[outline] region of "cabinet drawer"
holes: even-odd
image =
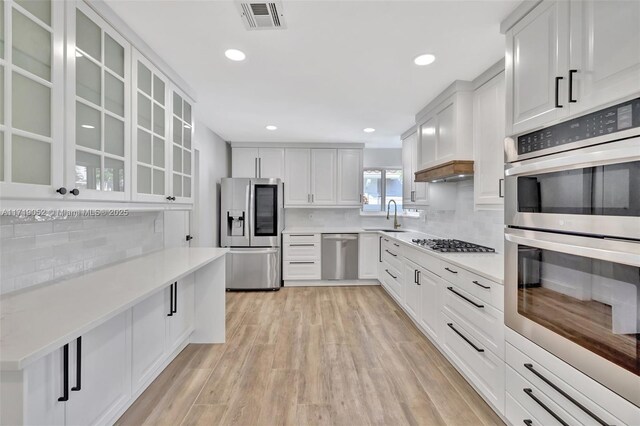
[[[508,342],[506,348],[506,360],[509,367],[525,381],[536,388],[550,399],[558,403],[568,414],[582,424],[597,424],[597,422],[577,405],[581,405],[607,424],[624,425],[622,424],[636,425],[640,424],[640,408],[633,405],[571,367],[562,361],[545,352],[550,357],[544,364],[525,354]],[[616,417],[610,413],[616,413]],[[569,399],[573,399],[575,403]]]
[[[439,269],[437,273],[439,275],[446,280],[455,284],[458,284],[462,279],[462,274],[464,269],[447,262],[441,260],[439,264]]]
[[[321,279],[321,263],[318,261],[283,261],[283,280],[317,280]]]
[[[383,252],[386,248],[387,249],[395,254],[400,254],[401,252],[401,244],[394,240],[390,238],[383,236],[382,237],[382,246]]]
[[[398,271],[402,271],[402,261],[398,250],[393,250],[388,248],[382,247],[382,258],[383,262],[387,263],[391,266]]]
[[[403,293],[402,276],[399,270],[395,269],[393,266],[386,262],[382,262],[382,267],[380,273],[380,279],[384,281],[387,288],[391,291],[392,295],[397,301],[401,306],[402,304],[404,294]]]
[[[321,245],[318,243],[286,243],[284,246],[283,260],[302,261],[319,261],[321,254]]]
[[[544,426],[544,424],[531,415],[521,404],[517,402],[513,396],[507,392],[505,400],[505,416],[512,425],[539,426]]]
[[[483,348],[490,350],[501,359],[504,359],[504,317],[503,313],[485,302],[477,298],[454,284],[443,282],[443,286],[441,292],[443,299],[443,309],[449,312],[452,311],[464,321],[464,326],[473,332],[474,337],[479,340]]]
[[[405,246],[403,251],[403,255],[408,259],[425,269],[439,276],[441,268],[439,259],[420,250],[411,247]]]
[[[509,366],[507,366],[506,379],[506,390],[523,409],[539,420],[540,424],[551,426],[561,426],[563,422],[571,425],[580,423],[570,415],[562,408],[558,404],[559,400],[554,400],[527,381]]]
[[[283,241],[285,244],[290,243],[316,243],[320,244],[321,238],[321,234],[305,233],[298,234],[283,234]]]
[[[459,286],[480,300],[491,305],[501,311],[503,311],[504,303],[504,286],[487,279],[486,279],[466,270],[459,269],[459,278],[457,284]]]
[[[484,346],[474,335],[473,331],[464,326],[462,321],[453,312],[441,311],[441,343],[444,350],[456,366],[487,400],[491,402],[499,413],[504,413],[504,374],[505,366],[504,362]]]

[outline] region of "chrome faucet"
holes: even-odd
[[[386,215],[387,220],[389,220],[390,214],[390,205],[393,201],[395,207],[394,212],[394,229],[398,229],[401,225],[402,224],[398,223],[397,216],[397,203],[393,200],[389,200],[387,208],[387,217]]]

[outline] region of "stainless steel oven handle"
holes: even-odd
[[[505,239],[510,242],[548,250],[571,254],[579,256],[619,263],[640,267],[640,243],[636,243],[616,240],[608,240],[590,237],[584,237],[533,231],[510,229],[505,232]]]
[[[571,155],[560,155],[554,158],[544,159],[539,159],[530,163],[511,167],[505,170],[505,176],[512,176],[526,175],[534,173],[545,173],[564,170],[591,167],[624,162],[640,161],[640,152],[636,146],[627,146],[615,148],[602,148],[588,152],[582,153],[578,153],[572,150]]]

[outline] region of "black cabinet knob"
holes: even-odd
[[[80,192],[77,188],[75,188],[69,192],[75,196],[78,196]]]
[[[186,241],[191,241],[194,237],[190,235],[186,235]]]
[[[176,199],[176,197],[174,196],[167,196],[166,199],[170,201],[175,201]]]
[[[56,192],[62,195],[65,195],[67,193],[67,189],[65,187],[61,187],[57,189]]]

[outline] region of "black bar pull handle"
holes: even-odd
[[[530,388],[524,388],[523,391],[541,407],[546,411],[553,417],[561,424],[564,426],[569,426],[569,424],[567,423],[561,418],[549,407],[539,399],[533,394],[533,390]]]
[[[476,280],[472,281],[472,283],[484,289],[488,289],[492,288],[490,286],[486,286],[480,283]]]
[[[592,412],[587,408],[565,392],[564,391],[535,369],[531,363],[525,363],[524,366],[526,368],[552,388],[588,415],[594,420],[598,423],[603,426],[611,426]]]
[[[178,293],[178,286],[176,281],[174,284],[174,286],[175,288],[173,293],[174,297],[173,309],[173,313],[176,314],[177,312]]]
[[[484,305],[480,304],[477,303],[458,292],[453,289],[454,288],[449,286],[449,287],[446,288],[453,293],[466,301],[471,304],[478,308],[484,308]]]
[[[173,304],[174,302],[174,286],[175,285],[171,284],[170,289],[170,310],[169,314],[166,315],[169,316],[173,316],[174,310]]]
[[[398,255],[391,252],[387,249],[385,249],[385,251],[394,257],[398,257],[396,256]]]
[[[81,391],[81,370],[82,348],[82,336],[79,336],[76,341],[76,386],[72,387],[70,391]]]
[[[382,241],[382,236],[380,236],[379,239],[379,263],[383,262],[382,261],[382,251],[381,247]]]
[[[504,198],[503,187],[504,178],[500,178],[499,181],[499,198]]]
[[[418,284],[418,277],[417,279],[418,270],[414,270],[414,283],[417,284]]]
[[[416,283],[417,285],[421,285],[420,280],[420,276],[421,272],[419,270],[415,271],[417,272],[417,279]]]
[[[485,350],[481,348],[478,347],[465,336],[459,331],[454,327],[452,323],[447,323],[447,327],[448,326],[459,336],[466,342],[471,346],[478,352],[484,352]]]
[[[573,103],[577,102],[577,100],[573,98],[573,74],[577,73],[579,71],[575,69],[570,69],[572,70],[569,70],[568,93],[568,101],[569,103]]]
[[[533,424],[532,420],[528,419],[524,419],[523,422],[526,426],[532,426]]]
[[[445,271],[446,270],[451,273],[456,274],[459,272],[454,270],[453,270],[447,267],[445,267]]]
[[[60,402],[65,402],[69,400],[69,349],[68,344],[65,344],[62,349],[63,349],[63,396],[59,397],[58,400]]]
[[[388,269],[385,269],[385,270],[392,278],[397,279],[397,276],[394,276],[391,272],[390,273]]]
[[[555,107],[558,108],[562,108],[564,107],[560,104],[559,103],[559,82],[564,78],[561,76],[557,76],[559,77],[555,77]]]

